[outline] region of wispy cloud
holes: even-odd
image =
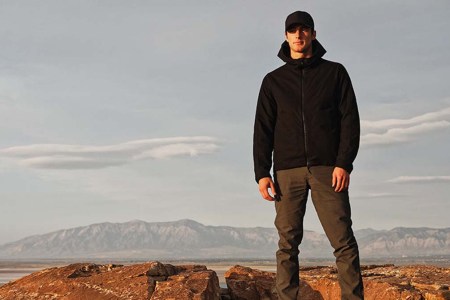
[[[352,196],[355,198],[360,198],[364,199],[375,198],[394,198],[405,197],[405,195],[396,193],[384,192],[369,192],[365,193],[357,193]]]
[[[377,130],[385,130],[391,128],[395,128],[405,126],[412,126],[425,123],[433,122],[441,120],[445,120],[450,118],[450,106],[441,110],[424,114],[407,119],[387,119],[375,121],[371,121],[363,120],[361,121],[362,129],[368,131]]]
[[[388,182],[395,183],[427,183],[434,182],[432,183],[441,182],[449,182],[450,180],[450,176],[400,176],[395,178],[388,180]]]
[[[387,145],[407,142],[415,139],[419,135],[429,132],[450,128],[450,106],[441,110],[420,115],[407,119],[388,119],[373,121],[362,120],[361,123],[362,128],[361,145]]]
[[[389,129],[382,133],[369,133],[361,135],[361,143],[364,145],[386,145],[407,142],[413,140],[417,135],[432,131],[450,127],[450,122],[446,121],[438,121],[436,122],[429,122],[416,125],[404,128],[393,128]]]
[[[32,168],[51,169],[96,169],[126,164],[137,160],[152,159],[164,159],[176,156],[194,156],[216,152],[219,148],[218,141],[216,138],[205,136],[194,136],[192,137],[177,137],[136,140],[118,144],[102,146],[82,145],[52,144],[35,144],[23,146],[19,146],[0,149],[0,156],[9,157],[17,160],[21,165]]]
[[[390,193],[368,193],[367,196],[367,198],[378,198],[395,197],[400,197],[404,195],[402,195]]]

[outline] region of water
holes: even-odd
[[[13,280],[15,280],[32,273],[43,269],[41,268],[0,268],[0,286]]]
[[[68,265],[70,262],[66,260],[38,260],[34,261],[22,260],[14,260],[0,260],[0,286],[1,286],[9,282],[20,278],[41,270],[52,267]]]

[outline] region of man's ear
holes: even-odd
[[[287,34],[287,32],[285,32],[285,41],[288,41]]]
[[[314,30],[312,34],[313,40],[317,39],[316,38],[316,31]]]

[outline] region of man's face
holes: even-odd
[[[312,56],[312,41],[315,40],[316,34],[317,33],[310,28],[299,24],[300,25],[295,25],[289,28],[286,32],[286,40],[288,43],[291,50],[291,54],[292,58],[306,58]]]

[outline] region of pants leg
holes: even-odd
[[[303,219],[305,212],[308,193],[308,187],[306,179],[307,173],[307,167],[302,168],[297,168],[279,171],[276,172],[276,181],[278,192],[280,195],[280,200],[275,202],[276,216],[274,223],[278,231],[279,237],[278,250],[276,254],[277,263],[276,284],[278,299],[283,300],[292,300],[297,299],[299,288],[299,264],[298,257],[299,251],[298,247],[303,237]]]
[[[341,299],[349,300],[358,299],[363,299],[363,285],[360,268],[358,246],[352,230],[351,212],[349,200],[348,191],[336,193],[331,185],[332,181],[332,174],[334,167],[326,166],[317,166],[315,167],[310,167],[308,181],[311,188],[311,196],[320,221],[329,240],[334,250],[338,272],[339,282],[341,289]]]

